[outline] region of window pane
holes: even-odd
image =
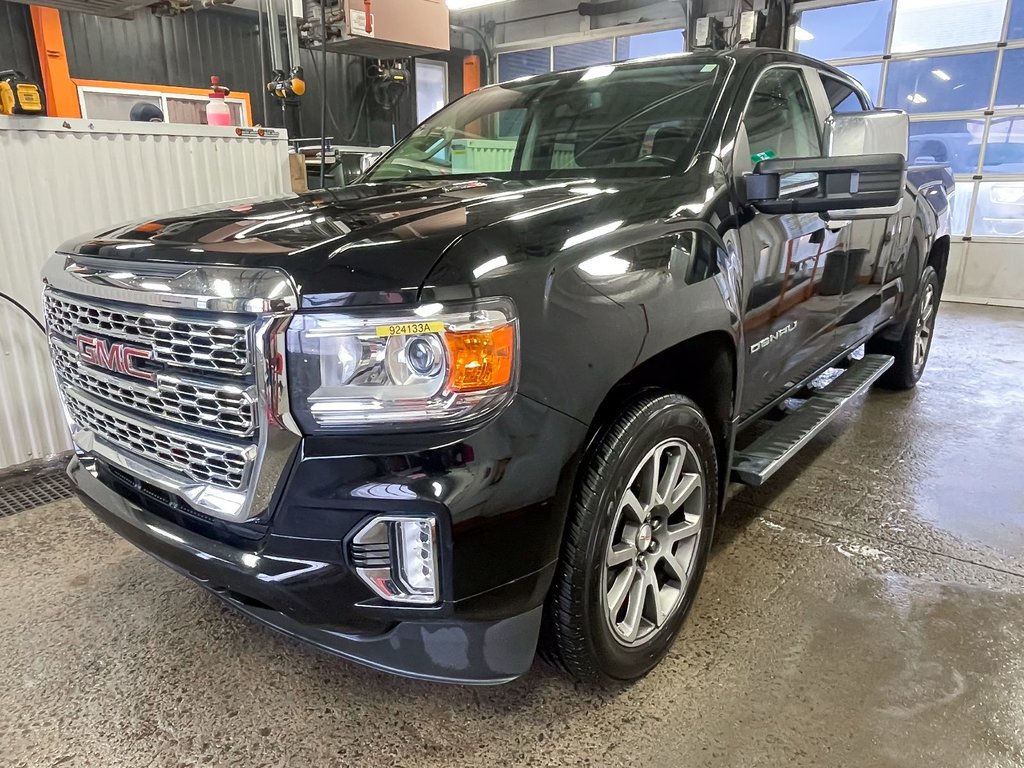
[[[833,112],[837,114],[846,114],[866,111],[859,95],[851,89],[845,99],[834,108]]]
[[[907,52],[1000,41],[1007,0],[897,0],[892,48],[892,52]]]
[[[882,71],[882,63],[871,63],[873,64],[853,65],[845,66],[841,67],[842,71],[853,77],[864,86],[875,103],[879,102]]]
[[[806,11],[801,14],[796,33],[795,47],[800,53],[824,60],[880,55],[884,52],[892,0],[875,0],[868,2]]]
[[[169,97],[167,101],[168,115],[168,122],[184,124],[205,125],[207,121],[205,108],[207,103],[205,100]]]
[[[1014,108],[1024,106],[1024,63],[1024,49],[1005,49],[995,103],[996,108]]]
[[[621,37],[617,39],[616,60],[621,61],[683,52],[685,47],[684,31],[680,29]]]
[[[546,73],[550,72],[550,48],[544,48],[504,53],[499,54],[499,79],[503,82],[523,77]]]
[[[613,59],[613,42],[612,38],[608,38],[554,47],[554,69],[558,71],[575,69],[610,63]]]
[[[415,68],[416,103],[418,122],[422,122],[445,105],[447,98],[447,70],[443,62],[415,59]]]
[[[1024,116],[992,120],[987,141],[982,172],[986,174],[1024,174]]]
[[[129,121],[134,107],[136,115],[140,118],[156,117],[157,110],[163,116],[160,97],[151,95],[131,94],[85,91],[84,95],[85,117],[92,119],[101,119]],[[149,105],[148,115],[144,105]]]
[[[977,171],[984,130],[984,117],[973,120],[960,120],[915,122],[911,123],[909,150],[909,162],[914,165],[943,164],[951,166],[956,174],[975,174]]]
[[[498,113],[497,120],[497,129],[499,138],[507,139],[510,138],[517,139],[521,133],[526,116],[526,108],[514,108]]]
[[[1024,38],[1024,0],[1012,0],[1012,6],[1010,14],[1010,21],[1008,39],[1017,39]]]
[[[975,193],[976,182],[958,182],[953,196],[952,215],[950,224],[952,235],[965,236],[970,204]]]
[[[914,59],[907,61],[890,61],[884,107],[903,109],[913,113],[933,113],[987,108],[997,55],[994,51],[982,53]]]
[[[1024,182],[980,182],[972,231],[973,236],[1024,237]]]
[[[822,80],[832,113],[840,114],[865,111],[860,96],[852,87],[836,79],[826,76],[822,76]]]
[[[819,128],[802,75],[797,70],[780,68],[768,71],[757,84],[746,112],[744,123],[747,132],[751,155],[771,153],[780,158],[816,157],[821,155]]]

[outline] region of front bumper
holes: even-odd
[[[242,612],[279,631],[347,659],[393,674],[442,682],[469,684],[500,684],[524,674],[532,665],[541,619],[540,605],[508,618],[485,620],[462,619],[453,615],[369,623],[342,632],[336,628],[303,623],[292,617],[314,611],[302,575],[316,572],[320,584],[339,566],[326,562],[259,553],[209,539],[154,514],[114,492],[99,477],[96,461],[87,457],[74,457],[67,471],[84,503],[111,529],[158,560],[205,587]]]

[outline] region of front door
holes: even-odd
[[[771,215],[747,210],[740,213],[739,240],[744,262],[744,294],[745,376],[740,412],[747,415],[773,400],[828,361],[835,349],[835,327],[841,304],[846,258],[843,228],[831,228],[816,214]],[[735,152],[735,177],[751,170],[760,158],[804,158],[821,156],[823,119],[815,109],[808,77],[818,77],[813,69],[792,65],[771,67],[761,72],[743,115]],[[782,193],[796,197],[816,188],[816,178],[791,177],[783,180]]]
[[[836,341],[840,348],[852,348],[865,340],[874,330],[894,314],[899,293],[894,275],[890,275],[888,267],[898,240],[898,216],[892,216],[846,222],[833,222],[832,227],[843,227],[847,261],[842,280],[842,302],[837,322]],[[867,111],[870,104],[848,84],[828,73],[821,72],[820,78],[831,115],[838,115]]]

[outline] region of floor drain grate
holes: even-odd
[[[71,497],[73,492],[67,477],[62,471],[36,476],[30,479],[19,479],[7,485],[0,485],[0,517],[8,516],[56,501]]]

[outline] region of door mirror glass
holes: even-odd
[[[877,111],[840,114],[834,114],[826,121],[825,136],[826,154],[830,157],[858,156],[882,154],[901,154],[906,158],[908,154],[910,128],[909,117],[905,112],[898,110],[875,110]]]

